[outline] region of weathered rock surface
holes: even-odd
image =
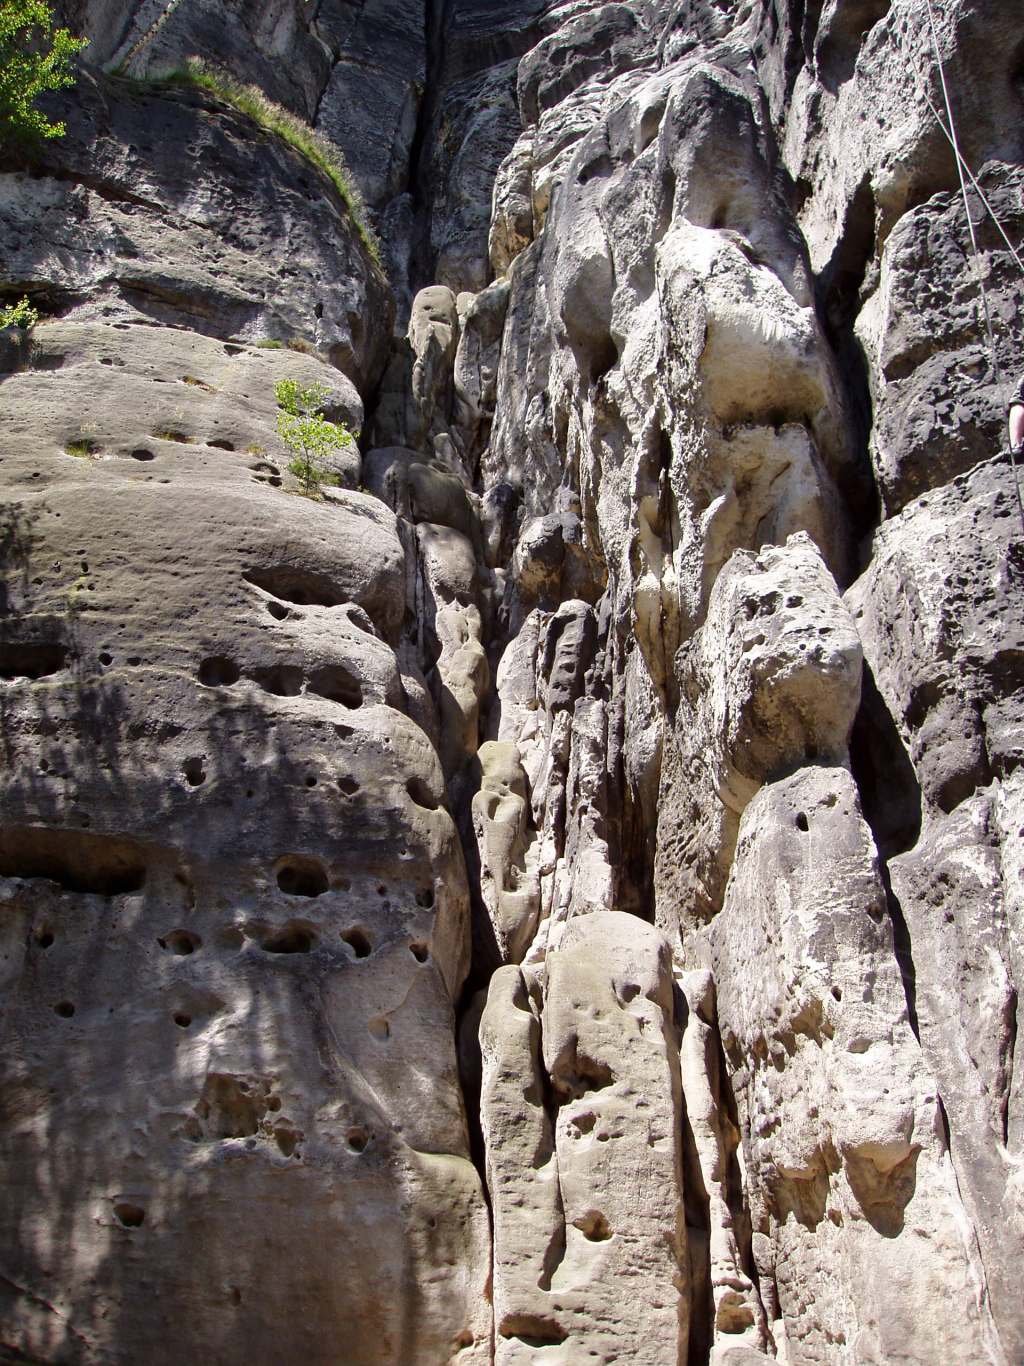
[[[676,656],[680,700],[675,719],[675,742],[663,767],[659,809],[658,870],[659,920],[670,932],[701,926],[720,910],[743,811],[764,782],[815,759],[842,763],[859,703],[862,648],[854,623],[817,551],[802,532],[781,547],[767,546],[757,555],[737,550],[716,581],[704,626]]]
[[[483,1109],[490,1187],[495,1203],[495,1361],[528,1362],[537,1348],[558,1347],[549,1360],[619,1359],[685,1361],[688,1317],[688,1278],[681,1222],[682,1196],[679,1060],[674,1038],[670,948],[662,935],[613,911],[583,916],[571,922],[548,959],[542,1011],[535,1013],[518,969],[505,967],[496,972],[481,1026],[484,1067]]]
[[[373,263],[332,183],[284,141],[260,136],[256,124],[196,92],[110,80],[84,70],[74,92],[63,97],[57,112],[71,124],[66,138],[46,143],[33,174],[11,169],[4,175],[0,243],[5,279],[30,292],[39,305],[67,316],[182,326],[225,340],[293,342],[321,352],[363,391],[379,378],[390,333],[391,301],[384,276]]]
[[[958,1184],[979,1237],[995,1316],[1009,1357],[1019,1356],[1024,1340],[1019,1314],[1019,1284],[1011,1268],[1020,1262],[1024,1240],[1020,1203],[1024,1096],[1017,1045],[1022,962],[1020,920],[1021,776],[1019,768],[1007,783],[977,793],[931,830],[914,851],[892,861],[891,874],[914,948],[915,1003],[923,1050],[940,1088]]]
[[[456,830],[444,809],[441,770],[428,739],[407,716],[393,641],[401,622],[402,552],[392,513],[367,495],[339,491],[320,506],[267,483],[268,458],[206,443],[266,436],[265,393],[275,377],[317,364],[286,352],[245,352],[180,332],[60,322],[39,330],[39,369],[5,378],[4,395],[24,423],[5,422],[5,622],[0,646],[5,708],[4,828],[0,844],[10,991],[5,1002],[4,1170],[22,1193],[8,1211],[6,1339],[30,1354],[65,1360],[175,1360],[213,1340],[226,1361],[258,1330],[271,1360],[301,1344],[310,1359],[336,1360],[326,1324],[343,1326],[355,1292],[366,1306],[349,1359],[430,1360],[488,1340],[486,1212],[469,1151],[453,1048],[453,1004],[468,966],[468,895]],[[395,1279],[371,1278],[353,1226],[378,1246]],[[423,1325],[396,1316],[408,1283],[423,1283]],[[256,1207],[275,1282],[241,1230]],[[56,1251],[43,1231],[54,1213],[80,1231]],[[169,1335],[145,1290],[159,1278],[166,1314],[188,1327]],[[154,437],[174,405],[179,432]],[[51,1308],[50,1279],[61,1282],[60,1311]],[[309,1240],[330,1255],[309,1263]],[[337,1178],[348,1194],[327,1198]]]
[[[949,811],[995,774],[1001,776],[1015,768],[1024,753],[1020,611],[1021,573],[1015,545],[1021,535],[1013,472],[1006,460],[994,460],[918,499],[875,533],[872,563],[846,596],[865,646],[865,656],[914,764],[924,797],[934,810]]]
[[[847,1344],[865,1360],[984,1361],[990,1359],[980,1266],[972,1239],[966,1242],[933,1081],[910,1027],[871,836],[859,813],[856,790],[846,768],[808,768],[762,789],[742,818],[735,866],[722,913],[711,926],[710,943],[723,1043],[735,1075],[748,1152],[747,1172],[755,1214],[755,1254],[763,1288],[773,1283],[788,1345],[796,1361],[826,1358],[832,1344]],[[949,1310],[936,1325],[932,1306],[942,1296]]]
[[[1018,315],[1019,272],[999,231],[976,193],[971,192],[973,234],[982,253],[983,298],[978,280],[962,198],[943,192],[903,216],[886,240],[877,289],[862,311],[856,327],[871,361],[875,422],[872,437],[873,456],[883,503],[892,516],[918,494],[948,482],[997,450],[1005,430],[1006,378],[1018,374],[1024,357],[1014,333]],[[1019,239],[1024,221],[1020,168],[989,163],[980,180],[982,189],[1012,240]],[[987,338],[986,307],[1003,380],[993,372]]]
[[[690,1366],[1008,1366],[1022,1358],[1021,789],[1021,538],[1012,469],[1000,454],[1005,402],[1021,362],[1017,267],[985,201],[1016,243],[1021,226],[1024,17],[1012,0],[876,0],[575,3],[388,0],[61,0],[57,16],[93,40],[75,88],[48,100],[69,134],[36,150],[0,150],[0,298],[32,297],[43,321],[0,334],[0,979],[1,1357],[57,1366],[182,1362]],[[387,279],[335,190],[293,147],[207,94],[158,79],[195,54],[256,86],[335,142],[369,204]],[[302,497],[276,426],[275,383],[324,384],[327,418],[363,432],[315,497]],[[961,197],[937,55],[974,185]]]

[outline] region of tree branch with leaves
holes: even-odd
[[[280,410],[277,417],[277,430],[293,458],[286,468],[303,483],[303,494],[313,497],[329,477],[330,458],[334,451],[350,447],[354,440],[353,435],[344,427],[326,420],[321,413],[330,395],[330,390],[320,383],[303,387],[294,380],[282,380],[275,387],[275,396]]]
[[[71,61],[87,44],[87,40],[74,38],[66,28],[52,33],[52,14],[45,0],[0,0],[0,145],[17,136],[51,138],[63,136],[67,130],[64,122],[50,123],[42,112],[35,108],[35,101],[42,93],[71,86],[75,79],[70,68]]]

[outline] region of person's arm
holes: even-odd
[[[1011,404],[1009,411],[1009,436],[1011,448],[1015,451],[1019,450],[1024,443],[1024,402],[1015,402]]]

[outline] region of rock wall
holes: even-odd
[[[1010,1366],[1024,1359],[1024,1085],[1018,1037],[1024,937],[1024,517],[1005,445],[1004,406],[1024,360],[1018,259],[1024,170],[1024,17],[1010,0],[696,1],[590,4],[304,0],[64,0],[58,16],[91,40],[73,89],[49,100],[69,133],[38,148],[0,148],[0,294],[33,299],[41,322],[0,334],[0,1033],[0,1359],[54,1366],[220,1363],[722,1366]],[[315,126],[344,153],[382,247],[380,267],[332,183],[292,145],[207,92],[163,79],[193,54],[219,65]],[[324,384],[326,416],[361,433],[318,495],[304,497],[276,427],[275,384]],[[970,171],[966,202],[943,122],[947,92]]]

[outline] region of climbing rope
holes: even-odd
[[[1016,263],[1024,276],[1024,266],[996,214],[961,153],[939,43],[933,0],[926,0],[930,29],[948,123],[948,130],[923,86],[925,98],[937,122],[953,148],[972,247],[975,276],[978,282],[983,306],[985,326],[991,361],[997,386],[1000,382],[1000,371],[979,248],[967,190],[968,177],[1007,244]],[[1011,438],[1008,443],[1022,532],[1024,534],[1024,507],[1014,446]],[[916,77],[918,68],[913,64]]]

